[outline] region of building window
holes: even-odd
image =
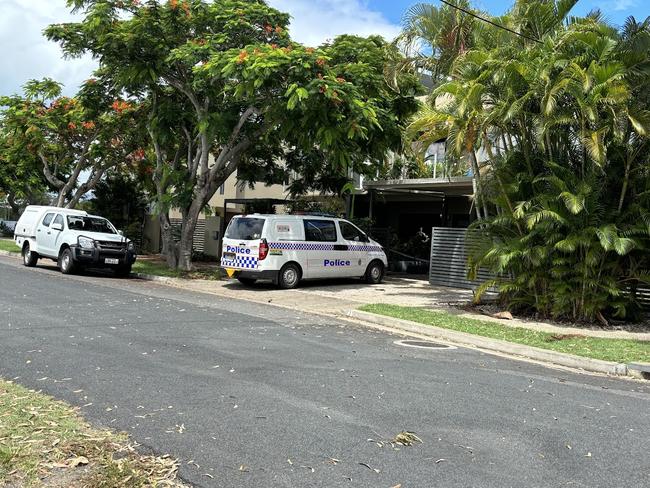
[[[219,195],[224,195],[225,191],[225,184],[222,184],[219,188]]]

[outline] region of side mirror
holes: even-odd
[[[51,229],[58,231],[62,231],[63,229],[63,225],[58,223],[54,223],[51,225]]]
[[[117,233],[122,236],[124,235],[122,230],[118,230]]]

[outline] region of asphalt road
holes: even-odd
[[[181,458],[180,476],[189,483],[204,487],[458,487],[650,487],[650,389],[644,383],[571,373],[464,349],[422,350],[393,345],[397,337],[351,324],[262,305],[197,294],[137,280],[118,280],[105,276],[64,277],[51,268],[25,269],[13,258],[0,258],[0,375],[74,404],[96,425],[129,432],[145,449]],[[389,442],[399,431],[414,431],[424,442],[411,447],[393,448]]]

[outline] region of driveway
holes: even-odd
[[[460,348],[429,350],[408,348],[393,344],[397,337],[331,318],[183,290],[136,280],[117,280],[106,276],[66,277],[49,268],[25,269],[14,259],[0,258],[0,375],[77,405],[93,424],[129,432],[146,450],[170,454],[181,459],[180,476],[199,487],[474,487],[647,486],[650,482],[650,391],[645,383],[569,373]],[[403,430],[415,432],[424,442],[410,447],[391,445],[390,440]]]

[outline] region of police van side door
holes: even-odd
[[[339,220],[338,223],[341,237],[347,247],[347,252],[348,258],[351,262],[350,271],[352,276],[363,276],[366,270],[369,261],[367,249],[368,238],[362,231],[352,224],[343,220]]]
[[[337,229],[334,220],[306,219],[303,221],[305,232],[305,254],[307,258],[307,271],[304,277],[313,278],[337,277],[342,275],[342,270],[349,266],[349,262],[346,259],[346,253],[337,248],[343,247],[338,241]]]

